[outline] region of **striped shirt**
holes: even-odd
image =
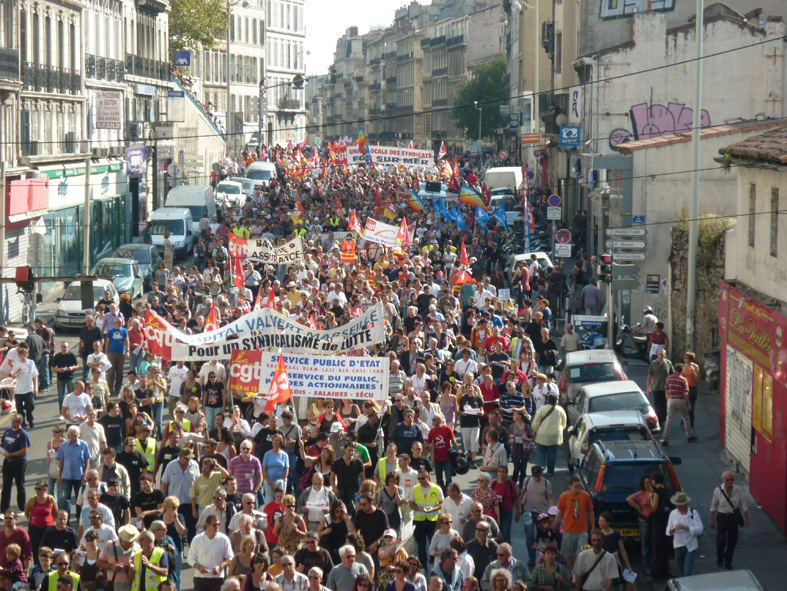
[[[670,374],[667,379],[665,387],[668,397],[674,399],[684,399],[687,392],[688,394],[688,382],[685,377],[679,374]]]
[[[403,392],[403,385],[406,378],[406,373],[400,370],[398,373],[389,372],[389,396],[392,397]]]
[[[257,473],[261,474],[262,469],[259,460],[256,456],[251,455],[248,462],[243,461],[242,457],[239,455],[230,460],[228,467],[229,473],[235,475],[237,483],[237,491],[242,494],[252,492],[256,489],[257,481]]]

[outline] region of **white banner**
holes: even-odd
[[[316,355],[294,354],[284,354],[284,360],[288,382],[294,397],[310,397],[357,400],[373,400],[384,401],[388,399],[389,361],[388,357],[329,357]],[[261,362],[246,360],[231,364],[229,369],[230,381],[237,385],[236,389],[248,392],[268,393],[279,359],[279,353],[263,352]]]
[[[121,130],[123,125],[123,111],[124,95],[122,91],[108,91],[92,90],[95,95],[94,124],[95,129],[106,129]]]
[[[204,361],[212,359],[230,359],[233,350],[250,350],[281,349],[287,352],[326,355],[349,352],[353,350],[383,343],[386,339],[383,306],[378,303],[361,316],[348,323],[331,330],[315,330],[298,323],[271,309],[265,308],[249,313],[231,324],[214,331],[193,335],[187,335],[172,327],[155,328],[146,322],[146,337],[157,341],[171,344],[171,361]],[[151,334],[157,331],[165,334]]]
[[[434,164],[434,152],[427,150],[422,150],[381,146],[369,146],[370,155],[372,163],[376,165],[390,165],[410,167],[421,169],[431,168]],[[348,164],[363,164],[366,162],[365,157],[365,153],[361,153],[358,146],[347,146],[347,156]]]
[[[230,232],[229,249],[230,257],[238,257],[256,263],[275,265],[291,265],[303,262],[303,249],[302,240],[299,236],[280,246],[274,246],[268,239],[260,239],[256,240],[239,238]]]
[[[379,244],[389,248],[394,248],[399,246],[396,239],[399,231],[399,227],[391,225],[369,218],[366,224],[363,237],[366,241]]]

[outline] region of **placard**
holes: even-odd
[[[649,294],[658,295],[660,286],[660,275],[652,275],[648,274],[646,277],[646,293]]]
[[[122,91],[106,91],[94,90],[95,95],[94,126],[95,129],[104,129],[121,130],[123,123],[123,109],[124,97]]]
[[[380,244],[388,248],[394,248],[400,245],[396,239],[399,231],[399,227],[385,223],[369,218],[364,229],[364,240],[370,242]]]
[[[425,169],[433,166],[434,155],[432,151],[426,150],[420,150],[402,147],[368,146],[370,154],[371,162],[376,165],[390,165],[412,167],[419,169]],[[346,154],[347,163],[351,165],[366,164],[366,154],[361,152],[358,146],[348,146]],[[337,163],[341,162],[337,159]]]
[[[267,239],[243,239],[230,232],[229,237],[229,255],[256,263],[275,265],[293,265],[303,262],[303,250],[302,239],[298,236],[283,245],[275,246]]]
[[[383,401],[388,399],[389,358],[385,357],[324,356],[299,354],[284,354],[284,363],[290,388],[294,397],[315,397],[322,398]],[[257,393],[267,394],[281,354],[258,351],[234,351],[230,365],[228,388],[230,392]]]
[[[179,90],[168,90],[167,109],[167,122],[185,122],[185,91]]]
[[[498,300],[504,301],[510,299],[510,289],[499,289],[498,292]]]

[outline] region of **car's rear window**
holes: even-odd
[[[644,414],[648,411],[648,404],[647,400],[641,392],[626,392],[625,393],[609,394],[590,398],[588,406],[588,413],[613,411],[620,410],[636,410]]]
[[[667,463],[608,463],[605,467],[601,490],[602,493],[624,493],[631,494],[637,490],[639,485],[640,479],[645,474],[649,475],[655,472],[661,472],[664,477],[665,484],[672,482]]]
[[[589,435],[589,444],[591,445],[598,441],[608,442],[615,441],[641,441],[649,439],[639,428],[631,426],[619,427],[607,428],[596,430],[592,430]]]
[[[588,383],[608,381],[616,381],[620,379],[617,369],[614,363],[592,363],[569,367],[567,373],[567,382],[572,383]]]

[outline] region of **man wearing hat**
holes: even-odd
[[[179,512],[184,518],[190,541],[196,534],[196,525],[197,519],[193,517],[190,494],[194,482],[200,474],[199,466],[195,460],[193,450],[184,447],[179,454],[178,460],[169,463],[163,473],[161,480],[161,489],[165,495],[177,497],[180,502]]]
[[[130,578],[129,569],[134,556],[141,549],[136,542],[140,533],[134,525],[124,525],[118,531],[118,539],[107,543],[106,548],[100,552],[98,565],[105,570],[107,580],[112,582],[115,591],[130,591],[132,579]]]
[[[130,500],[125,494],[121,493],[118,478],[110,478],[107,484],[107,490],[101,494],[99,501],[102,505],[106,506],[112,513],[116,527],[117,528],[130,522]]]
[[[670,499],[675,508],[670,513],[667,526],[667,535],[673,537],[673,544],[680,578],[691,576],[695,553],[698,547],[698,537],[704,533],[704,529],[699,513],[688,506],[692,499],[682,491],[677,491]]]

